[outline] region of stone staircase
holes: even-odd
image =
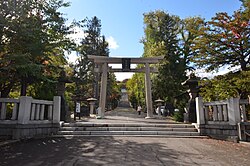
[[[57,135],[58,136],[153,136],[176,137],[196,137],[200,136],[200,134],[194,126],[190,124],[183,124],[175,123],[171,124],[143,123],[97,123],[81,122],[78,122],[74,123],[62,123],[61,127]]]

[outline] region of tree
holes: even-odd
[[[159,73],[153,77],[152,82],[152,90],[154,99],[159,98],[159,97],[168,101],[169,102],[174,103],[174,97],[180,93],[182,89],[181,84],[186,78],[185,72],[186,68],[186,63],[181,63],[183,60],[180,53],[180,49],[178,44],[179,42],[178,36],[179,32],[180,19],[176,16],[172,16],[168,14],[163,11],[157,11],[155,12],[151,12],[147,14],[144,14],[145,33],[145,37],[142,41],[144,45],[144,57],[156,56],[164,56],[164,60],[162,62],[159,67]]]
[[[211,21],[199,21],[202,26],[193,31],[197,35],[192,46],[192,48],[195,53],[192,59],[199,67],[204,67],[208,71],[218,70],[221,67],[226,67],[230,68],[235,67],[239,68],[238,71],[233,71],[221,76],[217,76],[210,80],[206,81],[202,81],[203,87],[201,90],[201,95],[208,101],[212,100],[216,100],[225,99],[233,96],[236,97],[247,98],[247,96],[250,92],[249,88],[249,80],[250,48],[249,50],[250,42],[250,29],[249,4],[249,0],[243,0],[243,7],[246,9],[236,10],[232,16],[230,16],[226,13],[217,13],[215,17],[213,17]]]
[[[74,70],[74,80],[76,83],[76,95],[78,95],[83,94],[82,92],[84,92],[85,97],[92,97],[93,93],[95,98],[99,97],[96,94],[98,91],[99,82],[100,78],[99,73],[94,73],[93,69],[99,66],[94,66],[94,64],[88,59],[87,55],[108,56],[109,54],[108,44],[104,36],[101,35],[101,22],[97,17],[93,17],[94,18],[90,19],[87,18],[79,22],[75,23],[77,26],[81,27],[86,35],[81,41],[80,45],[78,46],[79,56],[79,57],[76,62],[73,66]]]
[[[192,48],[196,53],[192,60],[200,67],[205,67],[209,71],[216,70],[222,67],[227,66],[231,68],[237,66],[244,71],[249,70],[250,58],[250,48],[249,50],[250,42],[250,18],[241,10],[237,10],[231,17],[226,13],[217,13],[215,17],[213,17],[211,21],[203,22],[203,26],[196,31],[197,35],[195,42]]]
[[[4,92],[4,97],[6,97],[14,85],[21,85],[21,91],[20,95],[26,95],[28,85],[34,83],[38,83],[42,81],[46,81],[49,79],[48,75],[54,70],[52,69],[59,67],[52,64],[51,57],[56,56],[64,58],[64,51],[69,49],[72,43],[70,41],[67,37],[69,33],[68,28],[65,24],[65,20],[62,15],[58,10],[61,7],[66,7],[69,5],[60,0],[37,1],[29,0],[8,0],[1,3],[0,8],[3,14],[0,18],[0,41],[1,39],[0,58],[1,92]]]

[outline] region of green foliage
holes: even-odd
[[[64,51],[71,48],[72,44],[67,37],[69,30],[67,26],[65,26],[65,20],[60,12],[56,11],[61,7],[65,7],[69,5],[60,0],[37,1],[23,0],[7,0],[0,4],[1,15],[0,20],[0,73],[1,77],[0,81],[1,95],[4,93],[5,98],[11,90],[16,86],[21,85],[21,95],[26,95],[26,91],[29,85],[35,83],[48,82],[55,68],[59,67],[51,63],[50,59],[54,56],[64,56]]]
[[[121,97],[121,87],[117,84],[116,77],[114,73],[109,73],[108,77],[107,98],[107,103],[110,107],[112,109],[116,108],[118,106],[118,102]]]
[[[106,41],[104,36],[101,36],[101,22],[97,17],[93,17],[94,18],[90,19],[87,18],[79,22],[75,22],[75,26],[76,25],[83,29],[84,33],[87,34],[86,37],[82,38],[80,44],[77,49],[80,54],[78,58],[75,63],[72,66],[74,73],[73,79],[76,85],[76,89],[75,94],[77,96],[82,96],[85,98],[92,97],[96,97],[97,99],[99,95],[95,96],[95,92],[100,88],[96,87],[99,86],[100,77],[99,73],[93,73],[94,67],[98,67],[96,64],[96,66],[88,59],[87,55],[106,56],[110,55],[109,54],[108,44]]]
[[[145,33],[145,37],[141,40],[144,45],[144,52],[143,57],[161,56],[165,56],[169,52],[175,51],[174,45],[175,47],[177,43],[177,31],[178,27],[177,23],[180,19],[176,16],[171,16],[168,14],[162,11],[156,11],[154,12],[150,12],[146,14],[144,14],[144,21],[145,27],[144,31]],[[168,48],[172,48],[169,51]]]
[[[247,97],[250,93],[250,87],[249,89],[250,81],[250,72],[248,71],[239,71],[235,73],[231,72],[225,75],[218,76],[210,80],[203,80],[201,83],[202,86],[200,94],[206,101],[208,101],[223,100],[232,97],[248,98]]]
[[[196,52],[191,49],[193,48],[191,48],[194,43],[194,39],[199,36],[194,32],[197,31],[202,25],[203,19],[199,17],[190,17],[180,21],[179,28],[179,38],[178,36],[179,41],[178,45],[180,54],[182,58],[180,62],[181,63],[183,64],[183,67],[185,67],[189,70],[192,70],[193,67],[188,65],[192,65],[190,63],[190,58],[192,58],[195,54],[196,56]]]
[[[91,88],[92,89],[93,76],[91,63],[87,57],[88,56],[80,56],[76,61],[74,65],[72,65],[74,71],[73,80],[75,83],[75,93],[73,93],[77,96],[79,96],[83,95],[82,91],[83,92],[84,92],[85,97],[86,95],[86,98],[91,96],[92,94]]]
[[[177,111],[179,112],[174,112],[173,119],[178,122],[183,122],[184,120],[183,112],[181,112]]]
[[[127,81],[126,86],[128,92],[129,100],[134,108],[136,108],[138,104],[139,105],[145,105],[145,89],[144,74],[140,73],[135,73],[132,78]]]

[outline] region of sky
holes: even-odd
[[[226,12],[230,15],[232,15],[234,11],[240,9],[241,3],[239,0],[64,0],[71,3],[70,7],[64,8],[60,10],[68,20],[68,24],[74,20],[82,20],[87,17],[90,19],[95,16],[101,20],[102,29],[101,32],[106,38],[109,43],[110,53],[110,57],[141,57],[143,53],[143,46],[140,42],[144,35],[144,31],[143,14],[146,13],[158,10],[166,11],[172,15],[176,15],[183,19],[188,17],[199,16],[209,21],[217,12]],[[118,81],[126,78],[130,78],[133,73],[115,73]],[[69,61],[74,61],[76,56],[72,53],[69,57]],[[84,35],[80,30],[79,33],[72,37],[76,38]],[[222,74],[227,70],[223,70],[216,74]]]

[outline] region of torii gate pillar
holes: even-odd
[[[145,63],[145,82],[146,98],[147,113],[147,117],[145,118],[153,118],[153,112],[152,99],[151,86],[150,71],[149,63]]]
[[[107,83],[107,79],[108,65],[107,63],[103,63],[102,68],[101,84],[100,95],[99,103],[98,116],[99,118],[103,118],[104,116],[106,103],[106,99]]]

